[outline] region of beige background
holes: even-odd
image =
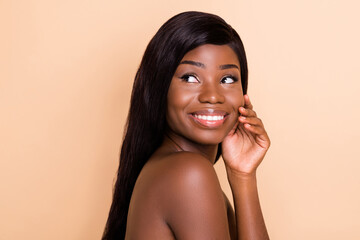
[[[360,5],[357,0],[326,0],[218,1],[166,0],[146,1],[56,0],[11,1],[0,0],[0,226],[0,240],[17,239],[99,239],[103,230],[111,200],[112,185],[117,167],[123,128],[128,110],[132,81],[147,43],[161,25],[174,14],[187,10],[199,10],[219,14],[241,34],[248,55],[250,74],[249,92],[258,113],[265,123],[272,141],[272,147],[257,174],[262,206],[270,236],[275,240],[332,239],[360,239],[360,162],[359,94],[360,86],[359,58],[360,54],[359,13]],[[217,170],[226,191],[230,194],[222,166],[218,165]]]

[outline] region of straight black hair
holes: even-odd
[[[204,44],[227,45],[231,47],[238,57],[240,65],[241,81],[244,95],[247,91],[248,73],[246,55],[241,39],[234,29],[218,16],[207,13],[191,11],[181,13],[173,17],[163,24],[147,46],[134,81],[129,112],[126,125],[120,156],[120,162],[113,194],[113,199],[102,240],[125,239],[128,208],[135,183],[141,170],[150,157],[161,144],[165,135],[167,126],[166,120],[167,98],[168,91],[171,80],[179,63],[186,53],[195,48]],[[221,156],[221,144],[219,144],[216,160]]]

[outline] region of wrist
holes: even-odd
[[[255,184],[256,186],[256,171],[250,172],[243,172],[235,170],[228,168],[226,168],[228,181],[231,187],[235,187],[238,185],[251,185]]]
[[[247,171],[241,171],[234,169],[231,168],[225,165],[226,170],[228,178],[233,178],[247,180],[256,178],[256,168],[255,170],[246,172]]]

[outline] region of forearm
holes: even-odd
[[[236,219],[237,235],[237,239],[245,240],[265,240],[269,238],[262,213],[259,200],[257,187],[256,174],[244,176],[239,174],[234,173],[229,170],[227,172],[230,185],[233,194],[235,211]]]

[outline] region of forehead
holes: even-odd
[[[238,58],[236,54],[232,49],[232,48],[227,45],[218,45],[207,44],[200,46],[186,53],[182,60],[183,61],[189,60],[203,63],[206,65],[216,65],[231,64],[235,64],[239,66],[240,68],[240,64]]]

